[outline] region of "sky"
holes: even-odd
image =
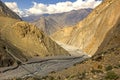
[[[20,16],[22,17],[26,17],[30,15],[34,15],[47,14],[51,14],[58,13],[67,12],[72,10],[76,10],[86,8],[94,8],[102,2],[101,0],[2,0],[9,8],[15,12]]]

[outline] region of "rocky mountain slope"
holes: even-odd
[[[42,17],[44,16],[40,16],[39,15],[40,19],[33,21],[33,25],[34,24],[37,26],[46,33],[50,35],[51,34],[62,28],[66,26],[70,26],[75,24],[85,18],[85,17],[93,10],[89,8],[87,9],[73,10],[73,11],[62,13],[52,14]]]
[[[21,20],[21,19],[16,13],[11,10],[0,0],[0,16],[4,16],[11,17],[12,18]]]
[[[53,41],[46,35],[36,27],[32,25],[25,22],[18,22],[16,23],[15,23],[11,26],[7,26],[2,29],[1,34],[2,39],[3,39],[10,42],[10,43],[14,45],[24,52],[24,55],[32,57],[37,56],[43,57],[47,56],[62,55],[67,54],[69,53],[62,48],[56,43]]]
[[[58,30],[62,28],[56,21],[51,18],[44,17],[40,17],[39,20],[33,22],[33,25],[34,23],[37,27],[38,25],[38,29],[39,28],[46,33],[50,35],[51,34],[55,32],[57,31],[55,30]]]
[[[26,22],[22,21],[21,20],[17,15],[8,8],[0,1],[0,6],[2,10],[0,12],[1,16],[0,14],[0,65],[1,67],[13,65],[15,61],[15,58],[17,58],[22,61],[26,61],[28,59],[32,57],[38,56],[43,57],[49,56],[62,55],[69,55],[69,53],[52,40],[46,35],[35,26]]]
[[[120,5],[119,7],[120,0],[114,1],[116,0],[107,0],[103,2],[103,3],[93,10],[91,14],[86,18],[82,21],[75,25],[72,29],[70,28],[66,28],[59,31],[52,35],[52,38],[58,41],[74,46],[78,47],[83,50],[87,53],[91,55],[92,55],[97,51],[101,44],[107,43],[106,41],[109,41],[111,36],[112,35],[113,35],[111,31],[111,34],[107,34],[111,29],[113,30],[115,29],[118,24],[119,26],[120,18],[120,13],[119,15]],[[109,38],[103,43],[101,43],[105,40],[106,36],[106,35],[110,35]]]
[[[11,54],[15,54],[15,56],[20,58],[22,62],[23,61],[26,61],[27,60],[27,56],[26,58],[23,54],[22,56],[22,52],[17,48],[11,44],[1,39],[1,33],[3,26],[8,25],[9,25],[22,19],[17,15],[17,14],[13,12],[1,1],[0,2],[0,67],[5,67],[13,65],[16,63],[16,60],[5,50],[8,49],[13,53]],[[11,22],[11,17],[12,18],[15,18],[13,19],[12,20]],[[17,56],[16,54],[17,52]]]

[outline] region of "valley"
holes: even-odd
[[[15,77],[16,78],[23,78],[31,76],[36,77],[40,77],[38,78],[46,76],[48,73],[53,72],[59,71],[63,69],[67,68],[75,64],[75,63],[79,63],[88,58],[90,58],[86,55],[83,55],[79,57],[74,57],[70,56],[72,57],[64,56],[54,57],[45,59],[41,60],[43,59],[35,59],[35,57],[33,61],[32,59],[32,62],[29,61],[23,64],[13,67],[9,68],[11,67],[5,68],[0,68],[0,73],[1,71],[0,75],[0,79],[10,79]],[[18,74],[13,74],[16,73]]]
[[[92,10],[91,8],[78,10],[75,10],[68,12],[52,14],[47,14],[43,16],[39,16],[31,15],[31,18],[27,17],[26,20],[30,19],[30,22],[26,22],[21,19],[26,17],[20,17],[14,12],[10,9],[0,0],[0,80],[119,80],[120,78],[120,12],[119,14],[120,6],[120,0],[103,0],[102,3]],[[37,6],[36,2],[33,4]]]

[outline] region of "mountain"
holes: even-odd
[[[29,22],[31,22],[39,19],[42,15],[29,15],[31,16],[23,17],[22,16],[22,20]]]
[[[11,25],[13,26],[9,26],[9,25],[3,28],[1,32],[1,35],[2,39],[6,40],[4,41],[9,41],[10,43],[14,45],[18,48],[23,52],[24,52],[24,55],[31,57],[38,56],[43,57],[48,56],[61,55],[68,54],[68,52],[66,51],[53,41],[46,35],[36,27],[28,23],[24,22],[20,21],[22,22],[17,22],[13,24]]]
[[[51,36],[54,40],[62,42],[66,44],[67,44],[78,47],[87,53],[91,55],[95,54],[95,53],[101,46],[102,44],[104,47],[102,47],[102,48],[106,47],[105,46],[114,34],[111,33],[115,30],[113,29],[118,29],[115,27],[119,26],[120,20],[120,15],[119,11],[120,9],[120,5],[119,7],[120,0],[117,1],[113,0],[105,0],[104,2],[92,11],[90,15],[82,21],[77,24],[73,27],[69,28],[65,28],[59,31],[58,31]],[[111,40],[113,41],[115,41],[112,43],[111,41],[109,44],[111,44],[115,43],[116,45],[120,45],[119,44],[119,39],[118,37],[118,41]],[[109,35],[109,36],[106,40],[106,36]],[[118,34],[117,36],[119,36]],[[109,32],[110,31],[112,32]],[[113,48],[113,45],[112,46]]]
[[[11,17],[12,18],[21,20],[21,19],[16,13],[11,10],[0,0],[0,16],[4,16]]]
[[[18,62],[16,61],[21,61],[23,62],[31,58],[38,56],[42,58],[43,57],[59,55],[69,55],[69,54],[66,50],[61,47],[55,42],[40,30],[35,26],[29,23],[22,21],[21,20],[17,15],[8,8],[5,5],[5,4],[0,1],[0,7],[2,10],[0,12],[1,16],[0,14],[0,67],[6,67],[11,65],[15,65],[13,64]]]
[[[34,21],[39,20],[40,17],[45,17],[51,14],[41,14],[39,15],[31,15],[23,17],[22,16],[22,20],[29,22],[33,22]]]
[[[0,0],[0,67],[5,67],[13,65],[17,62],[16,61],[11,55],[10,57],[10,54],[5,50],[8,49],[13,53],[11,54],[16,54],[17,52],[17,55],[14,55],[20,58],[22,62],[23,61],[26,61],[27,58],[23,55],[22,54],[21,50],[20,52],[19,49],[14,46],[11,44],[1,39],[1,32],[4,24],[5,25],[10,24],[16,22],[16,21],[20,21],[21,19],[18,15],[11,10]],[[8,18],[14,18],[12,22],[11,19]]]
[[[35,24],[37,26],[46,33],[50,35],[51,34],[62,28],[66,26],[70,26],[75,24],[85,18],[85,17],[93,10],[89,8],[87,9],[73,10],[73,11],[62,13],[50,14],[46,15],[48,14],[42,16],[42,15],[37,16],[39,17],[32,18],[34,19],[33,24]],[[37,18],[40,17],[39,19]],[[25,20],[24,18],[23,20]]]
[[[62,13],[52,14],[47,17],[54,19],[52,20],[54,20],[58,23],[60,23],[60,26],[69,26],[74,25],[85,18],[92,10],[91,8],[87,8],[85,9],[73,10],[69,12]]]
[[[57,30],[61,29],[62,27],[58,24],[60,23],[58,23],[54,20],[51,18],[44,17],[40,17],[39,20],[35,21],[34,21],[33,25],[34,23],[37,27],[38,25],[38,29],[39,28],[46,33],[50,35],[51,34]]]

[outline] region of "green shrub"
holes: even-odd
[[[111,71],[107,72],[107,73],[105,77],[105,79],[110,80],[115,80],[119,78],[119,77],[115,72]]]

